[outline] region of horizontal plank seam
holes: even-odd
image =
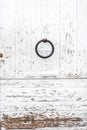
[[[0,80],[57,80],[70,79],[77,79],[75,80],[80,79],[87,79],[87,77],[78,77],[80,78],[75,77],[75,78],[70,77],[66,78],[68,77],[64,78],[51,78],[45,77],[47,78],[0,78]]]

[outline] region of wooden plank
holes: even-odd
[[[17,77],[24,77],[32,75],[32,68],[34,60],[36,57],[33,59],[32,56],[32,52],[35,56],[35,50],[34,46],[38,41],[40,38],[41,33],[40,22],[40,13],[41,15],[40,11],[41,7],[40,6],[40,0],[36,1],[38,0],[26,0],[26,2],[23,0],[16,1],[18,0],[15,1],[16,11],[16,26],[17,30],[16,35],[16,73]],[[33,53],[32,51],[33,49]]]
[[[16,65],[15,60],[16,60],[15,53],[16,55],[15,48],[15,21],[14,6],[14,1],[7,0],[9,1],[3,0],[3,1],[1,0],[0,3],[0,54],[4,55],[1,57],[0,58],[0,77],[11,77],[15,76],[15,63]]]
[[[19,29],[19,34],[17,34],[17,50],[16,54],[17,58],[17,77],[22,77],[37,76],[50,75],[54,75],[59,73],[59,69],[58,65],[59,59],[59,0],[51,1],[51,5],[50,2],[50,0],[38,0],[38,3],[36,0],[31,0],[26,2],[22,0],[22,2],[20,1],[16,1],[16,8],[18,11],[16,15],[17,22],[17,33]],[[51,41],[52,41],[55,47],[55,51],[54,55],[50,58],[45,60],[38,57],[35,52],[35,46],[37,42],[46,38]],[[27,14],[26,16],[27,12],[29,12],[28,15]],[[24,15],[21,17],[22,13]],[[37,4],[35,3],[37,2]],[[21,6],[20,4],[21,2]],[[22,27],[21,25],[22,23]]]
[[[44,120],[47,118],[50,120],[51,119],[53,119],[55,121],[56,118],[62,119],[69,118],[69,120],[75,120],[80,119],[81,122],[76,126],[82,126],[86,127],[87,115],[87,80],[56,80],[54,83],[54,80],[48,81],[50,80],[43,80],[45,81],[37,80],[36,81],[30,80],[32,81],[25,80],[21,81],[21,80],[14,81],[8,80],[6,81],[2,81],[0,82],[1,90],[1,111],[2,117],[6,122],[8,121],[4,119],[10,119],[17,118],[17,120],[21,120],[21,118],[28,116],[31,118],[32,114],[34,116],[34,120]],[[73,123],[71,122],[69,125],[69,122],[62,124],[67,126],[68,125],[75,126],[75,124],[77,121]],[[14,126],[10,128],[16,127],[15,125],[15,121],[13,122]],[[29,126],[25,125],[25,128],[29,128]],[[8,122],[9,124],[10,126],[10,122]],[[43,115],[43,119],[42,118]]]
[[[77,63],[77,67],[78,73],[80,76],[81,74],[83,78],[85,75],[87,75],[87,41],[86,43],[87,39],[87,35],[86,37],[87,31],[87,10],[86,12],[87,8],[87,1],[85,0],[82,1],[80,0],[78,2],[78,38],[77,36],[78,43],[77,48],[78,46],[78,52]]]
[[[77,14],[76,15],[77,5],[77,1],[75,0],[61,0],[61,75],[65,77],[75,77],[76,75],[76,47],[77,47],[76,43],[77,45],[76,41],[77,33],[76,35],[77,29],[77,18],[76,20]]]

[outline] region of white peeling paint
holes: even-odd
[[[65,77],[87,77],[87,59],[86,61],[87,53],[87,36],[86,38],[87,31],[86,26],[87,28],[87,12],[86,14],[87,1],[85,0],[55,0],[55,2],[52,0],[26,0],[26,2],[23,0],[1,0],[0,3],[0,53],[4,53],[4,63],[2,63],[2,59],[0,57],[0,77],[3,78],[8,78],[14,77],[16,78],[23,77],[21,78],[33,76],[39,77],[44,76],[54,76],[62,78]],[[35,52],[35,47],[36,43],[45,38],[46,38],[51,41],[54,45],[55,49],[53,56],[48,59],[42,59],[37,56]]]
[[[45,116],[54,118],[57,117],[66,117],[64,116],[73,117],[78,117],[84,120],[82,121],[87,124],[87,35],[87,0],[35,0],[0,0],[0,55],[1,53],[0,60],[0,94],[1,114],[0,121],[3,119],[3,115],[7,115],[13,117],[21,117],[25,115],[28,115],[32,113],[37,114],[44,114]],[[42,59],[36,55],[35,51],[35,47],[38,41],[42,40],[42,39],[46,38],[52,42],[54,46],[54,54],[50,58],[46,59]],[[85,130],[86,126],[83,127],[71,128],[71,130]],[[65,130],[68,128],[57,128],[60,130]],[[46,130],[52,130],[47,128],[46,128]],[[36,118],[39,119],[38,115]],[[53,129],[56,130],[56,128]]]

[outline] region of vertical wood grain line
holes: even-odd
[[[41,33],[40,36],[41,34],[41,39],[39,40],[43,39],[43,32],[42,25],[43,27],[42,22],[43,10],[43,0],[40,0],[40,22],[41,26],[40,24],[41,30],[40,29]],[[41,61],[41,65],[42,67],[42,63]],[[42,77],[42,74],[41,75]]]
[[[17,45],[16,41],[16,37],[17,33],[16,28],[16,9],[15,0],[14,3],[14,34],[15,32],[14,36],[15,34],[14,39],[15,52],[15,78],[17,74],[17,58],[16,60],[17,57],[17,53],[16,55],[17,51],[17,47],[16,43]]]
[[[78,75],[78,0],[76,0],[76,72]]]
[[[30,38],[31,44],[31,51],[32,49],[32,20],[30,24],[31,24],[31,40]],[[33,63],[32,59],[33,61],[32,55],[32,51],[31,53],[30,57],[31,55],[31,60],[32,62]],[[31,63],[30,69],[31,68],[32,71],[32,65]],[[32,76],[32,72],[31,70],[31,74]]]
[[[61,0],[59,0],[59,74],[61,74]]]
[[[43,9],[41,8],[43,8],[42,4],[42,0],[40,2],[40,22],[41,26],[40,24],[41,28],[41,40],[42,38],[42,30],[43,32],[42,27],[42,18],[43,12],[42,14]]]

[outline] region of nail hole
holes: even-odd
[[[0,52],[0,58],[4,57],[3,56],[2,52],[1,54]]]

